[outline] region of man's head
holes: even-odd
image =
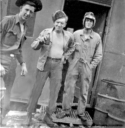
[[[60,32],[61,31],[62,31],[64,27],[65,27],[68,20],[68,17],[67,16],[63,11],[59,10],[57,11],[52,15],[52,19],[54,23],[55,30]]]
[[[31,17],[34,13],[35,12],[40,11],[42,9],[42,5],[41,0],[17,0],[15,4],[19,7],[20,7],[20,10],[19,15],[21,19],[25,21],[27,18]]]
[[[93,12],[89,12],[85,13],[83,20],[83,26],[88,29],[90,29],[94,27],[96,22],[96,19]]]

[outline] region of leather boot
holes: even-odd
[[[65,117],[70,115],[70,109],[66,110],[63,110],[60,112],[56,114],[56,118],[61,119]]]
[[[6,124],[4,120],[5,116],[4,118],[1,114],[0,116],[0,126],[6,126]]]
[[[52,119],[48,113],[47,112],[43,120],[44,124],[45,123],[50,127],[55,127],[56,126],[54,122],[53,123]]]
[[[32,123],[32,114],[27,114],[26,119],[24,122],[24,125],[30,126]]]
[[[86,117],[85,114],[81,114],[83,115],[78,115],[78,116],[81,120],[83,124],[84,125],[88,128],[90,128],[92,126],[93,122],[93,121]]]

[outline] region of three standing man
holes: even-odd
[[[33,16],[34,12],[40,11],[42,8],[42,4],[40,0],[17,0],[16,3],[17,6],[20,7],[20,10],[18,14],[14,15],[5,16],[1,22],[0,23],[0,64],[0,76],[3,77],[4,82],[6,89],[4,96],[4,100],[2,106],[2,111],[1,120],[3,119],[9,110],[10,104],[10,100],[11,92],[16,75],[16,71],[17,63],[16,61],[17,59],[21,66],[21,75],[26,75],[27,71],[26,63],[24,61],[22,55],[22,47],[26,39],[26,33],[27,29],[26,20]]]
[[[68,114],[71,107],[72,102],[73,102],[75,86],[79,77],[81,81],[80,90],[80,95],[78,103],[78,115],[83,121],[84,119],[85,111],[87,100],[89,85],[91,81],[92,69],[96,67],[102,58],[102,44],[101,37],[97,33],[92,30],[95,25],[96,21],[95,15],[91,12],[87,12],[84,17],[83,22],[84,29],[78,30],[72,34],[64,29],[68,20],[67,15],[62,11],[59,10],[54,13],[52,17],[53,23],[53,28],[49,28],[42,31],[37,39],[32,43],[31,47],[35,50],[40,50],[41,52],[37,65],[36,79],[29,101],[27,112],[28,112],[27,117],[27,121],[28,125],[31,122],[32,114],[35,111],[38,100],[41,94],[46,81],[49,76],[50,80],[50,97],[49,102],[44,119],[45,123],[46,123],[50,126],[54,126],[51,116],[54,111],[55,113],[56,106],[56,102],[61,85],[62,75],[62,71],[63,63],[73,54],[73,59],[69,63],[69,67],[68,72],[66,76],[63,99],[63,112],[56,116],[59,118],[62,118]],[[27,70],[26,65],[23,60],[22,55],[22,46],[26,38],[26,33],[27,29],[26,24],[26,20],[32,16],[34,12],[40,11],[42,9],[42,5],[41,0],[17,0],[16,5],[20,7],[20,11],[18,14],[11,16],[6,16],[0,23],[1,28],[0,29],[1,39],[0,46],[1,44],[0,51],[0,74],[3,78],[5,84],[6,90],[4,98],[4,101],[2,113],[2,118],[5,116],[9,109],[10,101],[10,96],[12,87],[15,79],[16,73],[16,59],[18,60],[21,66],[21,74],[26,76]]]

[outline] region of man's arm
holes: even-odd
[[[68,42],[68,47],[66,51],[65,51],[63,56],[64,56],[65,59],[68,59],[72,53],[73,53],[75,49],[74,44],[74,38],[72,34],[71,35]]]
[[[18,52],[16,53],[16,57],[18,61],[20,64],[21,66],[24,62],[25,63],[23,59],[22,51],[22,47],[27,38],[28,37],[24,36],[18,49]]]
[[[95,53],[92,60],[90,66],[91,64],[91,68],[95,68],[102,59],[102,43],[101,38],[100,38],[95,50]]]
[[[35,50],[39,50],[40,49],[42,45],[46,43],[47,38],[50,38],[48,33],[48,35],[45,34],[46,30],[43,30],[38,37],[39,38],[35,38],[37,39],[31,44],[31,47]],[[46,36],[45,37],[45,35],[46,35]]]
[[[4,17],[2,21],[0,23],[0,54],[1,56],[2,43],[2,35],[3,35],[7,32],[9,24],[9,18],[8,17]],[[1,64],[1,60],[0,62],[0,76],[4,76],[5,74],[5,70],[3,66]]]
[[[17,54],[16,53],[16,57],[18,61],[20,64],[21,65],[24,63],[22,53],[22,48],[19,48],[19,50]]]
[[[26,64],[23,60],[22,51],[22,46],[24,43],[26,39],[25,35],[24,38],[22,41],[17,54],[16,53],[16,57],[21,66],[21,75],[26,75],[27,73],[27,69]]]

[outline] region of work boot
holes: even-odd
[[[32,123],[32,114],[27,114],[26,118],[24,122],[24,125],[30,126]]]
[[[57,113],[56,116],[56,118],[61,119],[65,117],[70,115],[70,110],[69,109],[67,110],[62,110],[62,111]]]
[[[5,116],[4,118],[1,114],[0,117],[0,126],[6,126],[5,120],[4,122]]]
[[[53,127],[57,126],[52,120],[52,119],[48,113],[46,113],[45,118],[44,116],[43,122],[47,124],[49,127]]]
[[[0,126],[4,125],[3,124],[3,119],[1,115],[0,116]]]
[[[43,113],[38,113],[34,115],[34,119],[35,119],[39,121],[43,121],[44,115]]]
[[[78,115],[78,116],[81,120],[84,126],[87,126],[85,127],[90,128],[92,126],[93,122],[93,121],[88,118],[86,118],[88,117],[84,115],[86,114],[81,114],[83,115]]]

